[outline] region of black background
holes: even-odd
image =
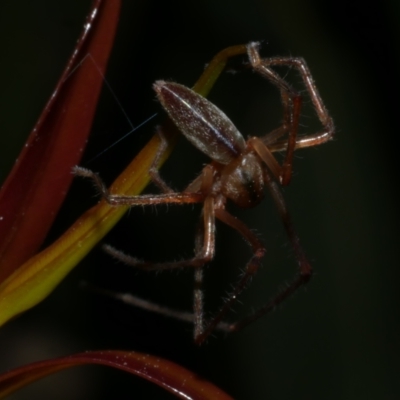
[[[161,356],[195,371],[239,399],[394,399],[398,397],[399,310],[398,212],[397,139],[399,131],[399,2],[386,0],[374,5],[358,1],[270,0],[184,2],[124,1],[117,39],[106,77],[134,125],[160,110],[150,86],[155,79],[172,79],[191,87],[212,55],[227,46],[263,39],[262,55],[298,55],[306,58],[322,96],[337,126],[335,140],[322,146],[297,152],[293,179],[285,194],[299,235],[316,272],[311,284],[269,317],[265,317],[242,332],[226,337],[217,334],[199,349],[192,342],[192,327],[147,313],[80,289],[79,282],[86,281],[112,290],[125,291],[181,309],[191,310],[192,272],[146,274],[114,262],[97,247],[44,302],[0,330],[1,371],[30,362],[87,350],[106,349],[135,350]],[[0,93],[0,175],[5,178],[56,82],[80,32],[90,1],[3,0],[0,5],[1,86]],[[194,226],[200,209],[196,207],[133,209],[105,240],[136,256],[163,261],[192,255]],[[152,385],[118,371],[97,367],[85,367],[57,374],[16,393],[14,399],[43,398],[175,398]],[[224,74],[210,98],[229,115],[245,136],[264,133],[280,124],[280,103],[276,90],[252,74]],[[268,199],[254,210],[235,212],[265,240],[268,252],[263,268],[241,300],[238,316],[266,301],[282,283],[291,279],[296,265],[272,202]],[[251,255],[245,243],[225,227],[218,225],[217,258],[206,270],[206,308],[214,311]],[[104,90],[93,132],[83,164],[129,130],[129,125],[108,90]],[[89,165],[110,183],[151,136],[155,122],[151,122]],[[182,140],[162,172],[169,183],[178,189],[183,188],[207,160]],[[61,234],[81,213],[96,201],[94,189],[85,181],[77,181],[49,237],[48,243]],[[303,118],[304,132],[318,128],[311,107],[306,104]],[[302,82],[290,73],[288,79],[297,86]]]

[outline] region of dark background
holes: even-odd
[[[397,176],[399,113],[399,2],[386,0],[373,5],[358,1],[276,0],[169,2],[125,0],[116,42],[106,78],[135,126],[160,109],[150,86],[155,79],[172,79],[191,87],[212,55],[227,46],[263,39],[262,56],[285,55],[305,57],[338,130],[333,142],[296,153],[294,178],[285,193],[299,235],[316,272],[312,283],[275,312],[241,332],[227,337],[218,334],[199,349],[192,342],[192,328],[182,323],[155,316],[79,288],[82,280],[116,291],[125,291],[181,309],[191,309],[192,271],[147,274],[116,263],[97,248],[67,278],[46,301],[0,330],[0,367],[2,371],[30,362],[86,350],[105,349],[131,349],[165,357],[202,375],[238,399],[398,399],[399,355],[399,290]],[[0,93],[0,175],[4,179],[50,94],[79,35],[90,1],[4,0],[0,3],[1,88]],[[194,225],[200,210],[195,207],[133,209],[105,240],[134,255],[153,260],[169,260],[192,255]],[[175,398],[152,385],[118,371],[97,367],[84,367],[55,375],[13,395],[13,399],[44,398]],[[229,115],[245,136],[264,133],[280,124],[280,103],[276,90],[252,74],[224,74],[210,98]],[[268,249],[263,269],[241,299],[244,307],[237,307],[237,317],[266,301],[283,282],[291,280],[296,264],[271,200],[267,200],[252,211],[233,210],[261,235]],[[129,125],[109,92],[105,89],[83,164],[99,172],[109,184],[151,136],[157,119],[92,163],[84,163],[128,131]],[[217,258],[206,270],[207,309],[215,310],[251,254],[241,238],[218,224]],[[171,185],[180,190],[194,177],[206,160],[182,140],[162,172]],[[93,188],[85,181],[77,181],[48,240],[52,241],[96,200]],[[302,121],[304,133],[318,128],[311,106],[306,104]],[[300,78],[289,73],[288,80],[301,89]]]

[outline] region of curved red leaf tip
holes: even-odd
[[[142,353],[119,351],[93,351],[34,363],[21,367],[0,375],[0,397],[1,399],[27,384],[58,371],[75,366],[89,364],[96,364],[108,366],[122,370],[145,379],[172,393],[179,398],[187,400],[232,400],[232,398],[216,386],[184,368],[167,360]]]

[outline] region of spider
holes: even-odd
[[[240,54],[247,54],[250,68],[268,80],[279,89],[283,108],[283,120],[281,126],[262,137],[251,137],[246,141],[227,116],[211,102],[193,90],[174,82],[156,81],[153,86],[158,99],[170,118],[183,135],[198,149],[211,158],[211,163],[205,166],[198,177],[181,192],[174,192],[160,176],[156,168],[166,147],[165,138],[156,155],[149,173],[153,181],[164,193],[133,196],[111,194],[97,174],[81,167],[75,167],[75,174],[92,179],[105,200],[112,206],[133,206],[142,205],[203,203],[201,218],[195,237],[195,253],[192,259],[162,263],[149,263],[130,256],[106,244],[104,249],[115,258],[127,264],[146,270],[158,270],[190,267],[194,269],[194,314],[172,310],[132,296],[122,297],[126,301],[148,310],[193,322],[195,343],[200,344],[215,330],[230,332],[237,331],[271,311],[310,279],[312,271],[295,231],[280,188],[290,182],[294,153],[296,149],[322,144],[330,139],[334,133],[334,124],[320,96],[306,63],[302,58],[288,57],[260,58],[259,43],[253,42],[245,46],[233,46],[218,54],[223,60],[218,62],[218,68],[222,70],[228,58]],[[253,232],[241,221],[226,210],[226,203],[230,201],[243,208],[255,207],[263,198],[264,186],[268,189],[275,203],[293,249],[298,265],[298,271],[293,280],[276,294],[271,300],[247,317],[234,322],[225,322],[225,317],[260,266],[266,251],[265,247]],[[202,286],[203,276],[203,267],[215,257],[215,223],[216,219],[237,231],[248,243],[252,250],[252,255],[236,285],[214,317],[209,320],[204,319]],[[298,70],[322,126],[318,133],[297,136],[302,99],[301,95],[271,68],[276,66],[292,67]],[[273,152],[285,152],[283,161],[279,164]],[[160,129],[159,134],[164,137]]]

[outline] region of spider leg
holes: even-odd
[[[176,129],[169,120],[162,126],[164,127],[158,126],[156,129],[156,133],[160,138],[160,145],[155,156],[153,161],[148,171],[152,181],[163,193],[174,193],[173,189],[169,187],[169,186],[161,176],[159,172],[159,167],[162,157],[169,146],[169,139],[170,135],[165,134],[165,129]]]
[[[278,175],[281,184],[286,185],[290,182],[294,152],[296,144],[301,106],[302,102],[302,96],[293,88],[288,83],[266,64],[269,59],[261,59],[258,49],[260,44],[252,42],[247,46],[249,60],[251,65],[254,70],[264,76],[280,90],[283,107],[283,117],[282,130],[289,133],[285,148],[286,154]],[[267,140],[270,140],[270,136],[267,134]]]
[[[203,264],[194,268],[194,291],[193,312],[187,312],[170,308],[144,299],[133,295],[129,293],[121,293],[115,292],[89,285],[85,285],[88,289],[98,293],[103,294],[123,302],[126,304],[168,317],[186,322],[193,323],[194,327],[194,339],[198,338],[204,331],[204,307],[202,283],[203,283]],[[207,223],[204,223],[204,212],[196,230],[195,247],[195,253],[197,257],[201,257],[207,251],[207,245],[205,246],[204,241],[209,242],[214,239],[209,234],[205,234]],[[227,322],[219,322],[215,328],[224,331],[228,331],[230,326]],[[212,251],[209,254],[208,258],[212,258],[214,254],[213,244],[211,247]],[[166,264],[158,264],[164,268]],[[212,222],[208,216],[208,222]],[[186,261],[184,266],[188,265]],[[210,250],[210,242],[208,247]],[[207,260],[203,260],[204,264]],[[125,258],[123,261],[126,262]]]
[[[292,170],[292,161],[289,161],[281,166],[272,152],[263,139],[257,137],[253,137],[248,140],[247,145],[253,150],[254,150],[267,166],[276,180],[280,182],[283,185],[287,185],[290,181]],[[282,127],[272,132],[272,134],[279,133],[280,130],[284,130],[284,127]],[[293,159],[293,152],[288,151],[286,155],[290,155],[289,159]],[[292,149],[295,149],[291,146],[288,146]]]
[[[203,273],[204,271],[203,266],[194,268],[194,279],[193,302],[193,321],[194,330],[193,332],[195,340],[203,331],[204,329],[204,303],[203,280]],[[199,223],[196,231],[195,246],[195,254],[201,254],[202,249],[204,248],[205,230],[205,224]]]
[[[208,262],[214,257],[215,249],[215,210],[214,198],[211,196],[207,196],[213,182],[213,168],[207,165],[203,170],[201,177],[203,178],[200,193],[191,193],[187,192],[173,193],[169,193],[157,195],[144,195],[131,197],[131,204],[155,204],[176,203],[181,204],[185,203],[204,202],[202,213],[203,221],[203,228],[197,230],[195,242],[195,255],[192,259],[163,263],[156,263],[144,262],[136,258],[132,257],[113,247],[108,245],[103,246],[104,250],[113,257],[127,264],[138,268],[142,268],[149,271],[154,270],[174,269],[188,266],[195,267],[201,267]],[[127,196],[118,196],[118,200],[125,200]],[[100,179],[95,173],[93,179]],[[142,198],[148,203],[142,203]],[[107,195],[109,201],[111,195]],[[115,204],[115,197],[112,204]],[[201,239],[199,232],[202,232]],[[89,173],[93,174],[90,170]]]
[[[269,190],[277,206],[281,218],[290,241],[295,253],[298,264],[298,272],[294,279],[274,296],[269,302],[250,315],[238,321],[231,323],[229,326],[228,332],[238,331],[274,309],[293,294],[298,289],[309,281],[312,275],[312,269],[299,242],[299,238],[293,227],[284,199],[277,183],[272,178],[266,170],[264,178]]]
[[[83,288],[96,293],[107,296],[114,299],[118,300],[124,303],[134,307],[140,308],[148,312],[151,312],[190,323],[194,323],[195,320],[193,312],[187,312],[173,309],[147,300],[137,296],[135,296],[130,293],[115,292],[110,290],[101,288],[85,282]]]
[[[185,267],[201,267],[208,262],[211,261],[214,256],[215,250],[215,226],[214,205],[214,201],[212,197],[207,197],[204,202],[203,215],[203,221],[204,225],[203,234],[203,244],[200,249],[197,243],[195,246],[195,254],[193,258],[184,260],[161,263],[156,263],[143,261],[122,252],[109,245],[103,245],[103,250],[110,255],[120,261],[128,265],[148,271],[164,270],[169,269],[175,269]],[[198,242],[197,235],[196,237],[196,242]],[[177,193],[177,195],[181,195],[181,193]],[[170,194],[174,195],[175,193]]]
[[[215,209],[215,217],[220,220],[232,228],[238,231],[249,243],[253,250],[253,255],[247,264],[244,272],[242,276],[233,291],[227,298],[217,314],[213,318],[202,332],[195,337],[195,344],[201,345],[212,332],[215,329],[226,331],[230,331],[231,324],[222,321],[225,316],[230,310],[240,294],[247,286],[249,282],[258,270],[266,251],[263,245],[258,239],[244,223],[223,209]]]
[[[274,75],[278,75],[269,67],[278,66],[294,67],[298,70],[313,104],[317,115],[322,125],[323,129],[317,133],[305,135],[296,140],[295,149],[313,146],[321,144],[331,139],[334,133],[334,124],[332,119],[329,114],[327,109],[323,102],[309,69],[304,59],[296,57],[281,57],[261,58],[258,51],[258,43],[250,43],[248,46],[248,53],[251,65],[255,70],[275,84],[276,78]],[[281,141],[269,146],[272,151],[281,151],[287,148],[287,141]],[[294,114],[298,113],[295,106]],[[276,85],[281,88],[281,82]]]
[[[280,91],[284,109],[283,128],[288,130],[289,135],[287,140],[271,143],[270,135],[267,135],[262,139],[269,148],[271,152],[280,151],[286,151],[286,153],[279,176],[281,184],[286,185],[290,182],[294,152],[297,149],[321,144],[331,139],[334,133],[334,124],[323,102],[306,63],[303,58],[286,57],[261,58],[258,49],[259,43],[250,43],[247,48],[248,50],[248,56],[253,69],[272,82]],[[322,131],[312,134],[297,137],[302,99],[301,95],[297,92],[282,78],[270,67],[275,66],[285,66],[294,67],[298,70],[314,106],[316,113],[323,127]]]
[[[91,285],[85,285],[88,289],[98,293],[103,294],[123,302],[126,304],[168,317],[194,324],[194,338],[198,337],[203,331],[204,318],[203,297],[202,282],[203,284],[203,264],[208,261],[203,259],[200,265],[196,266],[195,270],[194,291],[194,297],[193,312],[187,312],[170,308],[133,295],[129,293],[122,293],[114,292]],[[195,253],[198,260],[208,251],[203,242],[209,242],[214,240],[213,235],[205,233],[208,221],[210,223],[210,216],[207,217],[207,222],[205,221],[203,212],[196,231],[195,244]],[[207,258],[212,258],[214,250],[212,245],[208,243],[208,247],[211,251]],[[221,329],[225,331],[229,329],[229,325],[225,323],[220,323]],[[158,264],[164,270],[167,264]],[[189,265],[187,260],[182,266]],[[169,263],[170,267],[173,264],[177,265],[177,263]],[[115,257],[114,251],[117,252],[114,248],[112,253]],[[122,261],[127,262],[124,258]]]
[[[214,258],[215,250],[215,201],[213,197],[208,195],[212,188],[214,170],[212,166],[208,165],[203,169],[200,188],[202,193],[206,195],[202,212],[202,221],[199,222],[196,232],[195,241],[195,255],[192,259],[173,262],[161,263],[146,263],[125,254],[108,245],[103,247],[108,253],[126,264],[145,269],[146,270],[159,270],[180,268],[189,266],[194,267],[194,287],[193,314],[185,312],[173,310],[132,296],[130,303],[153,312],[156,312],[185,321],[189,321],[194,323],[194,335],[195,339],[201,335],[204,329],[204,305],[202,285],[203,281],[203,266]],[[228,327],[224,326],[225,330]]]
[[[106,186],[99,176],[99,175],[88,169],[77,166],[76,165],[73,170],[75,175],[90,178],[93,182],[105,201],[113,206],[126,206],[147,205],[170,204],[180,204],[199,203],[204,201],[204,194],[198,193],[181,192],[165,193],[156,195],[152,194],[135,196],[110,194]]]
[[[204,230],[204,248],[190,260],[184,260],[170,263],[156,264],[141,261],[122,252],[109,245],[104,245],[103,249],[115,258],[129,265],[148,270],[169,269],[187,266],[197,266],[202,265],[212,259],[214,252],[215,243],[214,200],[210,197],[205,198],[204,194],[200,193],[178,192],[158,194],[142,195],[137,196],[117,195],[110,194],[107,188],[99,175],[90,170],[76,166],[73,171],[77,175],[92,179],[105,201],[114,206],[156,205],[161,204],[184,204],[204,202],[203,212],[205,229]]]
[[[214,330],[229,332],[238,330],[237,325],[242,324],[242,321],[231,323],[222,320],[231,309],[238,297],[248,284],[257,271],[265,254],[266,250],[259,240],[243,222],[236,218],[226,211],[222,209],[215,209],[215,217],[239,232],[248,242],[251,246],[254,253],[250,260],[247,264],[244,273],[231,294],[227,298],[217,314],[209,323],[204,322],[204,306],[202,285],[203,281],[203,265],[214,257],[214,231],[212,231],[212,240],[207,228],[211,222],[211,219],[206,217],[208,211],[206,207],[203,212],[204,223],[199,225],[196,234],[195,247],[196,257],[191,260],[173,263],[153,264],[142,265],[145,269],[163,269],[187,266],[191,265],[195,267],[194,272],[195,276],[194,299],[194,312],[190,313],[165,307],[129,294],[105,293],[128,304],[156,313],[194,324],[194,339],[196,344],[201,345]],[[255,319],[260,317],[265,313],[252,317],[246,319],[246,325]],[[204,259],[205,252],[209,254],[208,259]],[[141,266],[132,258],[135,262],[134,267]],[[120,260],[129,264],[126,258]]]

